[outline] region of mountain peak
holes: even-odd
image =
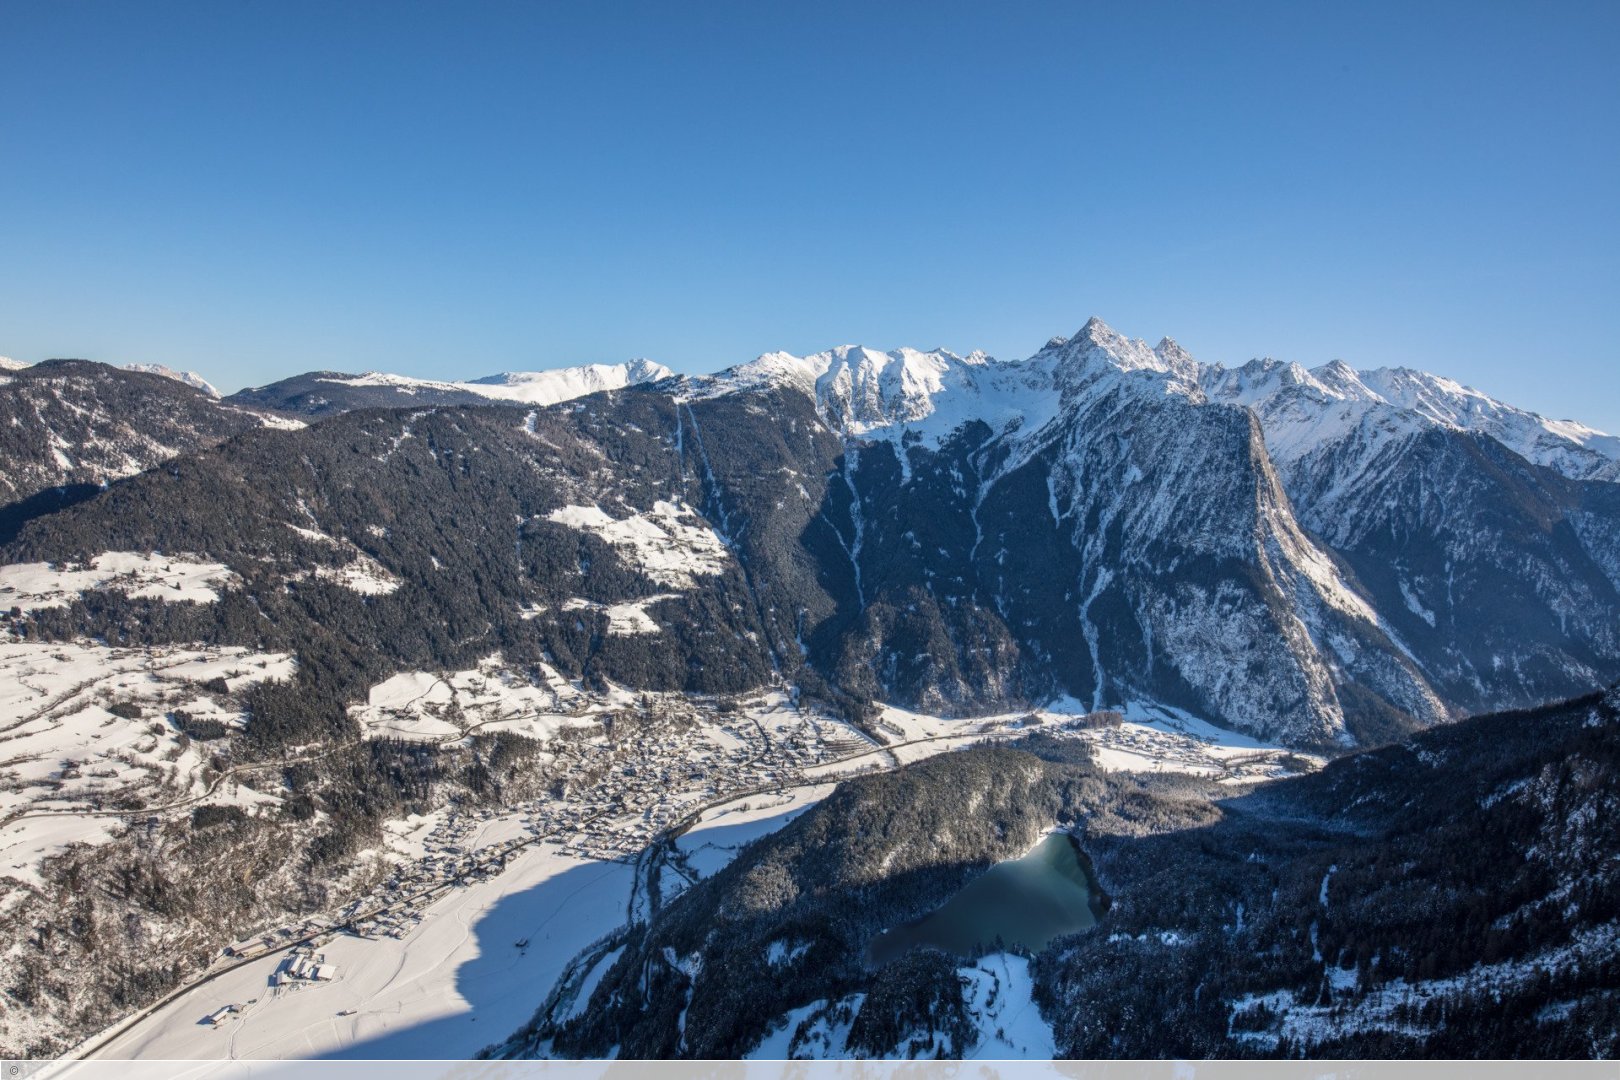
[[[676,373],[666,366],[649,359],[637,357],[627,361],[624,367],[630,383],[653,382],[673,377]]]
[[[1166,337],[1158,348],[1150,347],[1145,340],[1128,338],[1112,328],[1099,317],[1093,316],[1060,349],[1066,361],[1083,367],[1097,363],[1126,373],[1145,372],[1171,376],[1174,383],[1189,382],[1196,384],[1198,363],[1178,345]]]
[[[1153,348],[1153,352],[1163,360],[1173,369],[1181,369],[1196,366],[1196,362],[1192,356],[1172,338],[1166,336]]]
[[[1075,341],[1087,341],[1101,346],[1105,346],[1114,342],[1126,340],[1121,335],[1097,316],[1093,314],[1073,337]]]
[[[1328,363],[1311,370],[1310,374],[1321,384],[1335,395],[1362,398],[1376,396],[1373,390],[1367,385],[1360,372],[1341,359],[1334,359]]]
[[[1336,358],[1321,367],[1321,371],[1329,375],[1340,378],[1355,378],[1358,374],[1356,370],[1344,360]]]

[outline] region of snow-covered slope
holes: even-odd
[[[1288,465],[1325,446],[1342,440],[1358,429],[1384,439],[1409,436],[1434,428],[1489,435],[1525,459],[1571,478],[1620,481],[1620,437],[1605,434],[1575,421],[1553,420],[1505,404],[1450,379],[1406,368],[1386,368],[1359,372],[1341,360],[1309,370],[1297,365],[1264,358],[1231,370],[1215,365],[1202,367],[1200,379],[1211,399],[1251,407],[1261,416],[1273,456]]]
[[[796,388],[813,396],[830,423],[845,434],[868,437],[912,431],[937,441],[969,421],[982,420],[997,433],[1016,427],[1031,433],[1053,417],[1054,393],[1078,381],[1094,386],[1101,377],[1127,376],[1149,381],[1157,392],[1177,394],[1191,401],[1247,406],[1259,414],[1271,456],[1284,466],[1364,425],[1392,435],[1410,435],[1433,427],[1488,435],[1528,460],[1574,479],[1620,480],[1620,439],[1573,420],[1553,420],[1506,404],[1448,378],[1406,368],[1383,368],[1360,372],[1340,360],[1314,369],[1271,359],[1255,360],[1236,368],[1197,361],[1169,337],[1156,346],[1126,338],[1094,317],[1073,338],[1056,338],[1029,360],[1001,361],[978,352],[963,357],[942,349],[925,352],[905,348],[884,352],[851,344],[802,357],[779,351],[715,375],[691,380],[689,394],[699,397],[777,386]]]
[[[594,364],[541,371],[501,373],[454,385],[471,392],[497,400],[544,406],[607,390],[623,389],[627,386],[662,380],[675,374],[668,368],[647,359],[636,359],[620,364]]]
[[[407,394],[437,391],[469,393],[495,401],[545,406],[602,391],[620,389],[633,384],[655,381],[672,376],[673,371],[651,361],[640,359],[617,365],[595,364],[541,371],[507,372],[467,381],[436,381],[378,372],[370,372],[351,377],[323,376],[318,381],[335,385],[394,388]]]
[[[686,392],[696,399],[784,386],[811,395],[829,425],[848,435],[875,437],[917,431],[936,443],[967,422],[983,421],[999,432],[1052,414],[1051,383],[1044,373],[1022,365],[999,362],[979,352],[963,357],[942,349],[924,352],[907,348],[887,352],[847,345],[803,357],[777,351],[714,376],[691,379]]]

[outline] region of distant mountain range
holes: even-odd
[[[358,408],[506,403],[546,406],[594,393],[668,378],[675,374],[669,369],[645,359],[612,365],[596,364],[541,371],[503,373],[467,381],[435,381],[377,372],[354,375],[335,372],[313,372],[232,394],[228,400],[241,405],[316,416]]]
[[[195,372],[179,371],[161,364],[131,363],[122,366],[122,370],[163,376],[202,391],[212,397],[220,397],[219,392],[210,383]],[[32,365],[6,357],[0,357],[0,371],[16,371],[24,369]]]

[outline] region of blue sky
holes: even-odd
[[[195,368],[228,390],[312,368],[383,369],[444,378],[646,355],[682,370],[711,370],[775,348],[804,352],[846,342],[1024,355],[1096,313],[1131,336],[1174,336],[1200,358],[1235,363],[1263,353],[1303,362],[1425,366],[1537,410],[1620,431],[1620,4],[803,4],[88,3],[0,2],[0,352],[28,361],[62,355]]]

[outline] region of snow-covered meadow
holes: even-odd
[[[0,643],[0,875],[33,882],[41,859],[75,842],[95,842],[128,815],[181,802],[231,802],[246,806],[275,798],[228,778],[210,778],[206,748],[183,735],[172,716],[176,712],[239,729],[243,716],[218,698],[259,681],[291,677],[295,664],[286,654],[257,654],[241,648],[113,648],[95,643]]]
[[[84,564],[47,562],[12,564],[0,567],[0,610],[16,607],[28,611],[67,606],[85,592],[96,590],[121,592],[135,598],[148,598],[171,602],[211,603],[218,600],[218,589],[237,582],[237,576],[225,566],[192,555],[130,552],[108,552],[97,555]]]
[[[970,1060],[1051,1060],[1057,1052],[1053,1028],[1041,1015],[1033,999],[1034,984],[1027,957],[995,952],[958,968],[967,1013],[975,1029],[973,1047],[952,1046],[948,1037],[932,1031],[918,1031],[898,1042],[903,1048],[915,1039],[924,1044],[932,1043],[939,1057],[959,1055]],[[836,1001],[818,1000],[794,1009],[780,1017],[747,1057],[754,1060],[845,1058],[859,1055],[847,1042],[867,997],[859,992]]]
[[[443,740],[505,731],[544,741],[568,726],[589,726],[601,711],[623,703],[610,694],[590,697],[543,663],[527,675],[506,665],[499,654],[493,654],[471,669],[440,674],[417,671],[399,673],[370,688],[367,704],[350,709],[366,737],[389,737],[422,740]]]
[[[712,576],[723,572],[730,555],[721,539],[690,506],[659,499],[650,511],[616,519],[598,506],[569,505],[551,512],[547,520],[596,535],[623,552],[653,582],[668,588],[691,589],[697,576]]]
[[[446,893],[403,938],[337,935],[319,947],[337,972],[332,981],[274,988],[270,982],[286,955],[278,952],[239,967],[168,1004],[103,1048],[99,1057],[191,1060],[257,1058],[467,1058],[521,1026],[581,947],[624,923],[634,868],[624,863],[575,858],[542,843],[514,859],[506,872]],[[218,1027],[200,1021],[226,1003],[240,1008]]]

